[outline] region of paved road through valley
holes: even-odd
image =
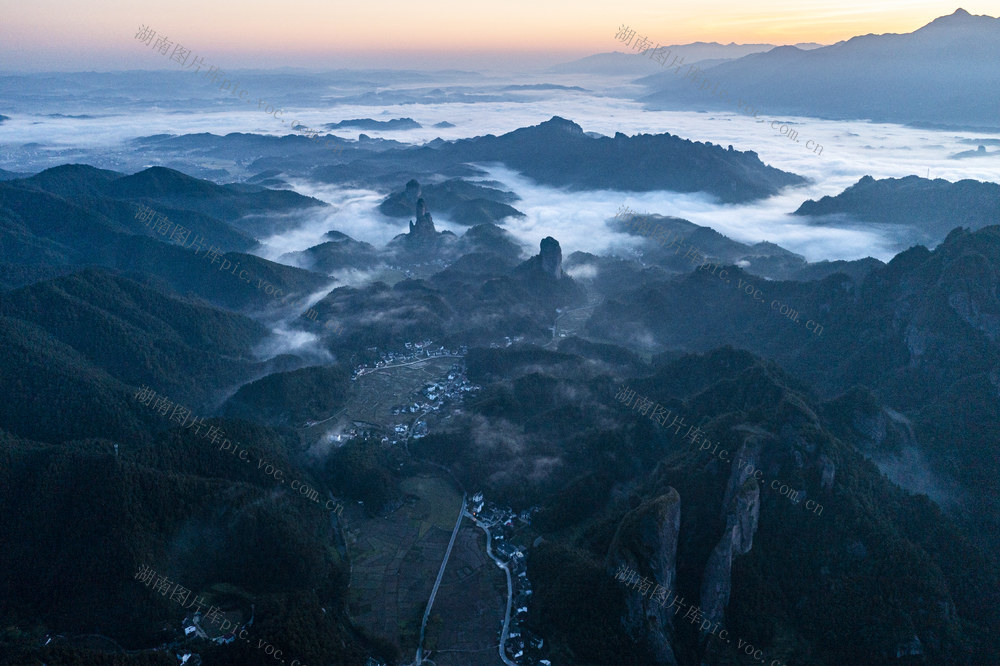
[[[466,498],[466,494],[463,494],[461,506],[455,526],[446,552],[428,602],[422,621],[419,640],[415,662],[417,666],[422,663],[422,647],[426,625],[430,614],[435,597],[439,587],[458,532],[463,518],[465,514]]]

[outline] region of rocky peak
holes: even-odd
[[[542,271],[558,280],[562,275],[562,257],[560,244],[557,240],[551,237],[544,237],[540,243],[540,254]]]
[[[426,205],[423,198],[418,198],[415,205],[416,218],[416,222],[410,222],[409,228],[409,232],[412,236],[419,237],[433,237],[436,233],[431,214],[427,212]],[[409,191],[409,183],[407,187]],[[417,188],[419,192],[419,184]],[[417,181],[410,181],[413,183]]]
[[[538,127],[543,128],[548,131],[561,131],[576,135],[584,135],[582,127],[576,123],[567,119],[558,116],[554,116],[549,120],[541,123]]]

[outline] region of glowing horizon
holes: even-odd
[[[31,5],[2,0],[5,20],[0,26],[0,71],[162,69],[170,66],[133,39],[142,24],[196,52],[228,63],[230,67],[421,67],[421,63],[469,69],[501,58],[524,64],[534,60],[554,62],[622,49],[612,35],[624,23],[655,43],[669,45],[705,42],[756,44],[835,43],[862,34],[912,32],[938,17],[954,13],[958,5],[932,0],[895,0],[872,7],[853,0],[845,5],[814,0],[803,5],[786,0],[766,0],[750,9],[731,0],[713,0],[696,8],[679,7],[666,14],[661,6],[647,0],[635,0],[626,6],[557,0],[545,5],[513,0],[496,11],[451,0],[432,0],[421,8],[395,0],[385,0],[377,6],[332,7],[315,0],[302,0],[291,10],[275,11],[274,5],[254,0],[238,6],[230,0],[205,8],[192,0],[122,12],[109,0],[97,0],[87,5],[64,6],[64,0],[41,0]],[[991,15],[985,1],[960,5],[970,13]]]

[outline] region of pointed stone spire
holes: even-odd
[[[555,239],[551,237],[546,237],[541,240],[540,247],[540,253],[542,269],[545,273],[550,275],[557,279],[561,278],[562,274],[562,270],[561,265],[562,261],[561,248],[559,242]]]

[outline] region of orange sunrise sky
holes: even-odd
[[[195,51],[229,63],[229,67],[383,67],[408,68],[424,66],[468,68],[500,61],[547,64],[619,49],[613,34],[622,23],[662,45],[704,41],[787,44],[803,42],[831,43],[866,33],[909,32],[960,7],[974,14],[997,14],[995,3],[965,2],[960,5],[937,1],[835,2],[816,0],[764,0],[752,3],[723,0],[672,4],[642,0],[615,2],[588,0],[509,0],[493,3],[460,0],[341,2],[325,0],[296,0],[292,2],[181,0],[152,3],[123,3],[119,0],[66,1],[60,0],[0,1],[0,71],[155,69],[170,68],[168,63],[134,44],[134,35],[143,24]]]

